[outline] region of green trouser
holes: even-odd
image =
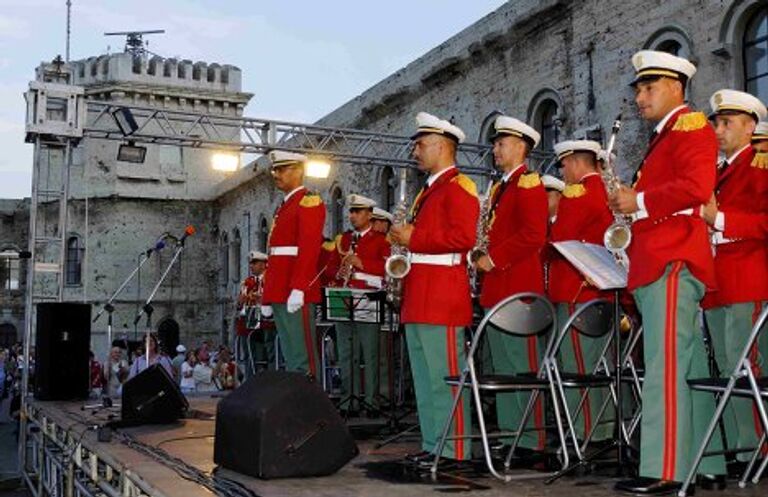
[[[464,368],[465,360],[463,327],[425,324],[405,324],[406,339],[414,384],[420,428],[422,436],[422,449],[429,452],[435,451],[451,409],[457,387],[445,384],[445,376],[459,376]],[[471,435],[471,416],[469,390],[465,390],[462,394],[460,402],[455,414],[449,436],[461,437]],[[441,455],[446,457],[468,461],[471,457],[471,438],[448,440]]]
[[[491,325],[486,332],[493,370],[495,374],[517,374],[538,371],[543,348],[536,336],[524,338],[510,335],[500,331]],[[519,430],[531,393],[522,392],[496,394],[496,405],[498,426],[501,431],[514,432]],[[543,395],[539,395],[533,411],[529,416],[519,442],[519,446],[532,449],[544,449],[546,442],[546,434],[543,429],[545,422],[543,404]],[[512,443],[513,437],[503,438],[503,443]]]
[[[613,402],[607,405],[602,417],[598,420],[598,415],[602,406],[609,394],[607,388],[594,388],[587,391],[583,389],[566,388],[565,392],[569,410],[573,417],[585,392],[588,398],[583,404],[578,416],[571,419],[574,423],[577,437],[582,441],[594,429],[591,441],[599,441],[611,438],[614,431],[612,422],[615,412]],[[572,328],[564,338],[559,351],[559,359],[561,366],[561,371],[568,373],[591,374],[595,369],[608,336],[597,338],[586,336]],[[577,308],[577,304],[557,303],[557,321],[561,326],[565,324],[571,315]]]
[[[714,413],[714,398],[710,393],[692,391],[687,384],[687,379],[709,377],[703,335],[698,325],[698,305],[704,294],[704,285],[691,274],[683,262],[677,261],[668,265],[663,276],[653,282],[634,291],[634,296],[643,319],[643,335],[645,374],[642,396],[642,412],[640,462],[640,476],[681,482],[687,476],[704,435]],[[725,474],[725,458],[721,455],[705,457],[698,469],[699,474]],[[716,432],[709,445],[709,450],[721,450],[721,438]]]
[[[728,377],[736,366],[754,324],[762,310],[763,302],[750,302],[717,307],[706,311],[706,317],[710,332],[713,351],[722,377]],[[751,399],[733,397],[727,405],[723,415],[723,422],[726,433],[726,439],[730,449],[755,448],[762,432],[762,428],[758,412]],[[763,357],[760,350],[755,346],[749,356],[756,374],[760,376],[763,369]],[[748,461],[751,453],[740,453],[736,456],[739,460]]]
[[[285,359],[285,367],[287,371],[299,371],[312,374],[317,379],[320,371],[320,364],[316,337],[315,318],[315,304],[306,304],[294,313],[289,313],[285,304],[272,304],[277,333],[279,334],[282,354]]]
[[[338,364],[340,369],[342,380],[341,396],[343,401],[350,395],[359,395],[362,390],[360,378],[358,374],[359,370],[361,352],[365,363],[364,372],[365,381],[364,386],[364,401],[375,408],[375,395],[377,391],[379,338],[379,325],[375,323],[349,322],[338,322],[335,326],[336,330],[338,357]],[[355,408],[350,402],[344,402],[344,407]],[[354,392],[350,387],[354,383]]]

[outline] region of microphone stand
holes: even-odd
[[[152,290],[142,308],[136,316],[134,320],[134,326],[139,322],[144,313],[147,317],[146,323],[145,354],[146,359],[145,363],[147,368],[149,367],[149,344],[151,329],[151,322],[153,310],[151,303],[162,284],[178,259],[185,246],[185,240],[188,235],[186,234],[178,240],[176,249],[172,258],[164,271]],[[159,354],[159,349],[155,352]]]
[[[122,292],[138,273],[142,267],[150,258],[153,252],[163,249],[164,245],[161,240],[165,235],[152,247],[141,253],[139,263],[114,292],[93,319],[91,323],[96,323],[103,313],[107,311],[107,350],[106,359],[102,369],[109,364],[111,354],[110,353],[112,347],[113,333],[113,313],[115,309],[113,302]],[[102,397],[108,397],[105,393]]]

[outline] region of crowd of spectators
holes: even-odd
[[[122,384],[147,368],[147,359],[150,366],[159,363],[179,385],[184,394],[234,389],[238,384],[237,370],[229,348],[223,345],[213,348],[208,340],[202,341],[196,348],[188,350],[182,343],[176,347],[175,355],[171,358],[159,344],[155,335],[150,335],[149,344],[149,355],[141,345],[130,354],[125,349],[118,346],[112,347],[107,364],[103,364],[91,353],[91,395],[96,398],[105,395],[112,397],[121,395]]]

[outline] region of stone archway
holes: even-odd
[[[168,356],[173,357],[176,353],[176,348],[179,344],[180,334],[180,330],[178,322],[174,319],[169,317],[161,321],[158,327],[158,336],[162,348]]]

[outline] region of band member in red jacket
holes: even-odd
[[[719,163],[715,193],[702,214],[713,230],[711,238],[715,255],[715,268],[717,279],[717,289],[708,291],[703,302],[713,348],[721,376],[728,377],[737,364],[753,325],[768,298],[768,246],[761,237],[725,236],[726,227],[734,221],[733,213],[768,215],[768,164],[761,155],[756,155],[751,143],[754,129],[759,121],[766,118],[768,111],[763,103],[752,95],[739,91],[724,89],[714,93],[710,100],[713,124],[720,149],[725,158]],[[723,417],[729,448],[738,449],[751,448],[757,445],[762,429],[758,413],[750,399],[733,399],[728,405]],[[763,351],[755,348],[751,360],[758,376],[764,365]],[[747,452],[737,454],[737,459],[743,462],[729,468],[740,477],[751,454]]]
[[[275,368],[275,334],[274,323],[270,320],[260,319],[260,309],[264,283],[264,274],[268,259],[267,254],[254,250],[249,253],[249,274],[241,283],[237,301],[238,317],[236,321],[237,342],[236,347],[239,362],[243,362],[246,378],[250,378],[259,369]]]
[[[478,271],[484,274],[479,302],[487,311],[505,298],[520,292],[544,293],[544,279],[541,253],[546,243],[548,220],[548,198],[539,175],[530,171],[526,162],[528,154],[539,142],[540,134],[530,126],[513,117],[499,116],[494,122],[493,150],[496,167],[503,173],[502,179],[491,188],[486,219],[482,220],[488,240],[487,254],[480,257],[475,264]],[[494,371],[504,374],[538,371],[542,352],[542,345],[538,337],[518,338],[495,331],[487,333]],[[528,392],[497,394],[497,413],[499,428],[505,431],[518,430],[530,396]],[[542,429],[535,431],[526,431],[520,438],[518,456],[531,455],[531,451],[544,449],[545,441],[543,403],[538,400],[528,426]]]
[[[325,217],[325,207],[319,195],[308,190],[303,185],[305,155],[273,150],[270,155],[275,186],[286,195],[275,214],[268,241],[269,266],[266,270],[262,314],[269,317],[273,312],[287,371],[303,371],[315,376],[320,373],[315,328],[315,304],[320,301],[319,275],[317,265],[323,239],[322,234]]]
[[[697,69],[688,60],[663,52],[644,50],[633,55],[635,102],[642,118],[656,124],[634,187],[623,187],[609,199],[613,211],[633,215],[632,240],[628,253],[630,263],[628,289],[633,293],[643,320],[645,374],[642,396],[642,416],[639,478],[618,482],[617,489],[628,492],[646,494],[676,491],[686,477],[714,410],[714,401],[711,395],[698,394],[689,389],[686,379],[708,376],[705,347],[697,319],[699,304],[707,288],[715,288],[716,280],[707,227],[699,212],[714,190],[716,172],[717,142],[704,114],[691,111],[685,104],[685,86]],[[711,456],[704,459],[699,467],[702,486],[724,484],[725,464],[723,456]],[[718,437],[714,437],[711,449],[718,449]]]
[[[338,236],[336,242],[336,248],[331,256],[328,271],[334,286],[377,291],[383,288],[384,264],[390,253],[390,245],[384,234],[373,230],[371,221],[375,201],[358,194],[351,194],[347,198],[350,222],[353,228]],[[361,353],[364,361],[364,409],[369,416],[377,414],[376,395],[378,384],[379,338],[380,324],[373,322],[355,321],[353,322],[336,322],[336,331],[338,359],[342,380],[342,402],[339,406],[349,413],[357,410],[353,397],[359,397],[362,390],[358,376],[352,377],[358,373]]]
[[[607,195],[597,161],[602,148],[598,142],[587,140],[577,140],[558,143],[555,148],[566,184],[558,208],[556,218],[551,228],[551,242],[575,240],[602,246],[605,231],[614,222],[614,217],[607,205]],[[550,250],[551,258],[549,262],[549,294],[551,301],[557,306],[558,324],[563,325],[580,304],[600,297],[612,301],[612,292],[599,291],[588,283],[585,277],[556,250]],[[565,371],[590,374],[597,364],[604,344],[595,339],[585,338],[573,328],[562,344],[560,357]],[[598,425],[594,423],[605,398],[605,389],[593,389],[587,393],[587,398],[578,417],[574,421],[578,437],[582,440],[594,429],[592,440],[600,440],[612,437],[613,430],[610,424]],[[583,392],[568,388],[566,392],[571,412],[575,412]]]
[[[449,375],[459,375],[464,363],[464,327],[472,324],[472,306],[465,255],[475,244],[479,205],[474,182],[459,172],[455,166],[456,148],[465,137],[461,129],[449,122],[421,112],[417,116],[418,129],[414,137],[413,155],[421,170],[429,174],[428,180],[415,199],[411,209],[410,222],[392,227],[390,233],[392,241],[410,250],[411,268],[404,281],[401,320],[404,324],[416,395],[423,451],[410,457],[421,464],[429,465],[453,402],[455,387],[447,387],[444,378]],[[463,395],[453,423],[452,436],[463,437],[471,434],[469,400]],[[447,457],[462,460],[471,458],[470,440],[459,438],[448,442],[444,453]]]

